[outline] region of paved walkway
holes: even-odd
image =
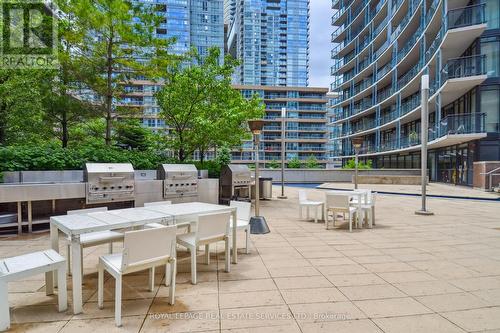
[[[163,278],[159,274],[154,292],[147,292],[147,280],[144,274],[128,276],[124,281],[123,328],[115,328],[113,317],[113,280],[106,280],[105,310],[97,309],[96,288],[96,265],[98,256],[106,251],[106,246],[85,250],[84,314],[75,316],[70,312],[57,314],[55,306],[56,297],[45,297],[43,276],[10,284],[10,302],[13,307],[13,331],[20,332],[230,332],[370,332],[453,332],[500,331],[500,204],[496,202],[430,199],[429,206],[437,215],[429,217],[414,216],[413,212],[420,204],[419,198],[401,196],[381,195],[377,197],[377,223],[376,228],[359,230],[349,233],[343,224],[339,229],[326,231],[323,224],[298,219],[297,188],[287,188],[288,200],[271,200],[263,203],[262,213],[267,217],[272,233],[265,235],[252,235],[251,255],[241,254],[239,265],[233,265],[231,273],[223,273],[223,255],[214,253],[212,263],[207,267],[200,256],[198,285],[194,286],[189,283],[188,263],[179,266],[176,306],[168,306],[166,299],[168,289],[158,284]],[[15,237],[0,241],[0,258],[49,247],[48,232],[32,236]],[[312,189],[307,191],[311,199],[323,199],[324,191]]]
[[[433,196],[446,196],[466,198],[493,199],[500,200],[500,193],[488,192],[463,186],[457,186],[440,183],[430,183],[427,187],[427,194]],[[421,195],[421,185],[403,185],[381,184],[360,184],[359,188],[365,188],[380,192],[391,193],[404,194]],[[353,183],[325,183],[320,185],[320,188],[329,189],[353,189]]]

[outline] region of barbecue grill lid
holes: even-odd
[[[193,164],[161,164],[158,169],[158,179],[164,179],[169,178],[167,173],[183,173],[187,174],[192,173],[194,178],[198,178],[198,171],[195,165]]]
[[[247,165],[239,164],[230,164],[224,167],[228,169],[232,172],[240,172],[238,173],[250,172],[250,170]]]
[[[85,172],[88,173],[134,173],[133,167],[131,163],[85,163]]]

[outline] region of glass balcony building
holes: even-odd
[[[241,66],[235,74],[234,83],[244,85],[289,86],[304,87],[308,85],[309,53],[309,0],[226,0],[226,20],[229,24],[227,35],[228,52],[241,61]]]
[[[322,169],[328,164],[327,147],[328,138],[327,117],[327,88],[297,87],[281,87],[236,85],[235,88],[241,91],[242,95],[247,98],[257,95],[261,97],[265,105],[264,125],[260,139],[259,155],[260,165],[264,167],[281,164],[282,130],[282,109],[286,110],[286,116],[284,120],[285,128],[285,152],[286,164],[291,160],[298,160],[304,164],[313,157]],[[256,163],[252,141],[246,141],[239,149],[232,152],[232,162],[246,164]]]
[[[427,73],[430,77],[429,124],[429,167],[431,180],[472,186],[474,161],[500,161],[500,2],[495,0],[333,0],[332,66],[331,71],[333,79],[331,89],[337,96],[331,101],[332,128],[330,157],[346,162],[354,156],[352,137],[362,137],[364,141],[360,154],[361,160],[371,160],[375,168],[420,168],[421,105],[420,90],[421,76]]]

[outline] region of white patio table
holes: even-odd
[[[52,249],[59,252],[59,231],[64,232],[71,240],[72,272],[73,313],[77,314],[82,312],[82,275],[80,259],[81,257],[80,235],[86,233],[135,227],[139,227],[149,223],[159,223],[167,225],[175,224],[177,219],[205,214],[221,212],[231,212],[234,226],[233,231],[233,248],[232,259],[233,263],[237,263],[237,254],[236,233],[236,225],[237,217],[236,208],[228,206],[196,202],[171,205],[122,209],[78,215],[68,215],[54,216],[50,218],[50,236]],[[51,283],[53,286],[55,281],[51,274],[47,284]]]

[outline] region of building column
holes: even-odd
[[[440,137],[441,135],[441,127],[440,125],[442,117],[441,116],[441,94],[438,94],[435,99],[435,130],[437,133],[437,137]]]
[[[381,141],[381,133],[380,129],[377,129],[375,133],[375,145],[377,152],[380,147]],[[377,127],[381,125],[380,119],[381,113],[381,109],[379,105],[376,110],[376,125]]]
[[[397,122],[396,128],[397,148],[400,148],[401,146],[401,122],[399,119]],[[402,94],[398,93],[396,103],[396,110],[398,117],[398,119],[401,115],[401,95]]]

